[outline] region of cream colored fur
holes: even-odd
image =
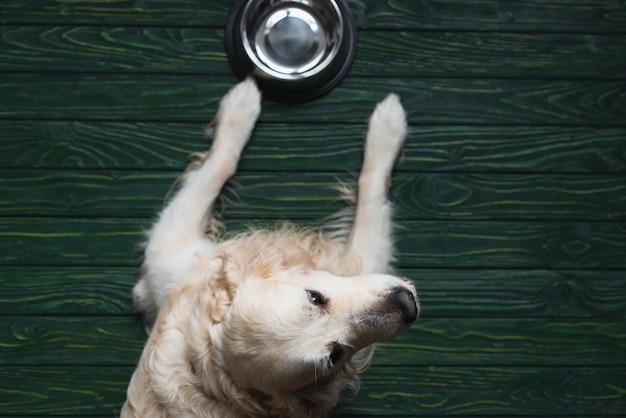
[[[147,237],[142,274],[133,291],[135,306],[151,327],[149,338],[129,386],[121,417],[195,417],[228,418],[255,417],[322,417],[335,406],[344,388],[358,389],[357,376],[368,367],[376,343],[393,338],[408,327],[418,314],[415,289],[409,281],[387,274],[392,256],[391,208],[387,200],[391,171],[406,134],[405,114],[396,95],[390,95],[378,105],[370,120],[357,195],[347,193],[347,199],[356,202],[354,219],[337,223],[334,233],[302,229],[287,223],[273,230],[256,230],[225,240],[216,238],[216,221],[211,215],[213,205],[225,183],[232,176],[260,112],[261,96],[251,78],[235,86],[222,100],[216,119],[214,145],[189,166],[173,199],[165,206]]]

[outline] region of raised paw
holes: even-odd
[[[220,104],[220,108],[219,112],[222,117],[233,117],[237,115],[245,116],[248,119],[256,120],[260,113],[261,107],[261,94],[257,87],[253,77],[248,77],[243,81],[236,85],[225,95]]]
[[[399,97],[395,94],[389,94],[386,99],[378,104],[371,117],[369,123],[369,128],[366,143],[366,154],[388,164],[393,164],[401,150],[407,133],[407,129],[406,114],[400,102]]]
[[[217,125],[215,135],[216,140],[235,141],[237,145],[242,146],[247,142],[257,120],[261,110],[261,94],[252,78],[250,76],[235,86],[225,95],[220,104],[219,110],[215,120]]]

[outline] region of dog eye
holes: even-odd
[[[320,292],[312,290],[307,290],[309,301],[312,304],[316,306],[323,306],[327,303],[325,298]]]

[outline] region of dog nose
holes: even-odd
[[[417,303],[415,297],[412,292],[408,289],[404,287],[399,286],[392,289],[390,293],[390,297],[394,304],[398,306],[403,315],[404,320],[406,325],[413,323],[417,319],[418,315],[418,308]]]

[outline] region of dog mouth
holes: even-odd
[[[329,353],[328,360],[329,366],[334,367],[342,361],[345,356],[346,352],[346,348],[338,342],[334,342],[329,345],[329,349],[330,355]]]

